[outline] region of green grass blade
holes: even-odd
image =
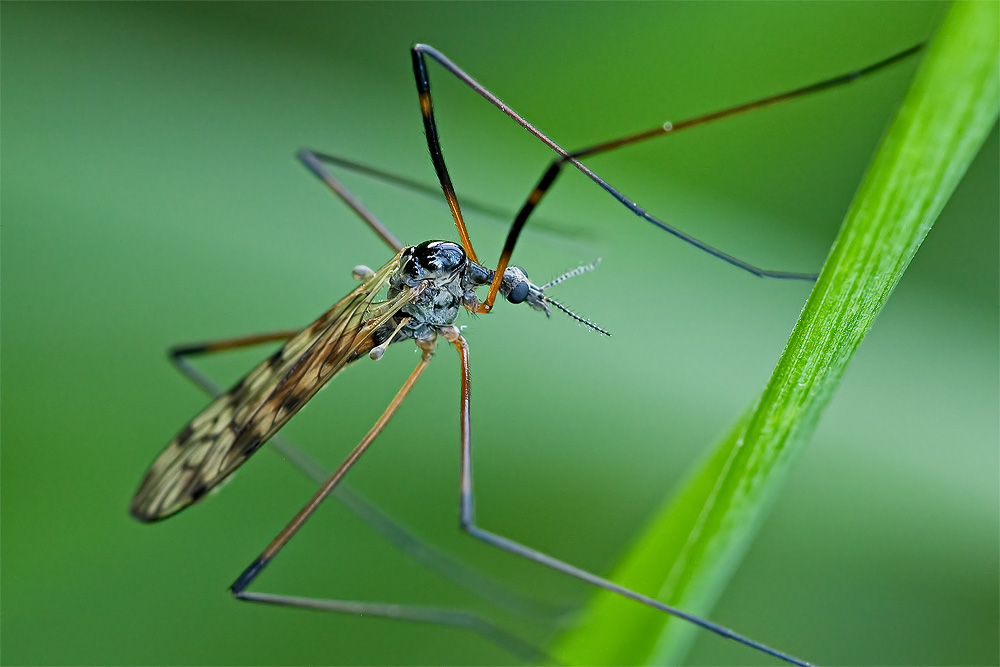
[[[998,113],[1000,3],[966,2],[954,4],[929,46],[912,85],[870,165],[821,274],[762,396],[640,536],[610,578],[692,613],[706,614],[725,588],[780,489],[792,461],[807,442],[855,352],[992,127]],[[658,614],[604,591],[597,595],[574,630],[563,636],[552,652],[567,664],[675,664],[684,657],[696,629],[681,620]]]

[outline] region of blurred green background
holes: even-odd
[[[935,3],[32,4],[4,2],[2,9],[2,611],[3,664],[492,664],[512,662],[502,649],[461,630],[237,604],[224,589],[308,498],[312,486],[268,450],[253,459],[222,494],[162,525],[138,525],[126,513],[131,494],[154,455],[206,401],[163,358],[169,344],[304,325],[352,287],[351,266],[384,264],[390,253],[290,157],[300,147],[316,147],[432,182],[406,49],[417,40],[437,47],[569,149],[795,87],[876,61],[930,36],[945,7]],[[823,664],[996,664],[998,660],[998,138],[994,131],[866,342],[769,521],[711,618],[765,642]],[[603,339],[569,320],[503,304],[490,316],[467,320],[474,378],[473,419],[480,524],[598,573],[605,572],[688,468],[703,456],[763,387],[809,287],[750,278],[640,222],[576,173],[568,173],[538,213],[545,223],[527,231],[514,259],[540,281],[600,256],[600,269],[558,287],[557,298],[615,334]],[[911,61],[856,85],[589,160],[591,167],[653,213],[720,247],[771,268],[818,270],[867,161],[915,66]],[[475,543],[456,531],[458,361],[446,348],[350,481],[417,531],[515,587],[572,606],[587,600],[588,588]],[[403,559],[338,506],[329,504],[261,579],[257,590],[439,605],[472,603],[462,591]],[[432,76],[444,147],[458,191],[515,210],[551,156],[530,137],[435,67]],[[286,430],[316,457],[334,466],[381,411],[417,358],[409,345],[399,345],[377,364],[364,359],[329,387]],[[361,197],[406,242],[456,236],[441,204],[352,177]],[[706,634],[697,642],[690,664],[767,662],[751,652]],[[484,261],[496,257],[506,229],[502,222],[472,214],[470,232]],[[229,382],[268,351],[256,350],[210,361],[204,367]],[[511,621],[539,640],[552,631]]]

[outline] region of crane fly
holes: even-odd
[[[625,597],[792,664],[810,664],[705,619],[687,613],[478,526],[474,519],[470,416],[471,388],[469,345],[455,323],[460,312],[490,314],[499,295],[512,304],[523,303],[548,315],[554,307],[602,335],[611,334],[555,301],[546,291],[566,279],[594,269],[596,263],[577,268],[542,286],[531,281],[523,268],[509,264],[517,241],[529,217],[567,164],[575,167],[639,217],[728,264],[760,277],[812,281],[813,275],[763,269],[709,245],[652,216],[581,163],[579,159],[853,81],[907,58],[921,47],[913,47],[863,69],[777,95],[569,152],[547,137],[440,52],[420,43],[410,50],[427,143],[438,180],[461,241],[433,240],[405,247],[326,167],[345,167],[406,187],[429,190],[414,181],[317,151],[302,150],[298,157],[392,249],[395,255],[377,271],[359,265],[353,272],[361,284],[302,331],[287,331],[174,348],[172,357],[186,374],[217,397],[176,436],[150,467],[133,499],[130,513],[145,523],[168,517],[195,503],[229,478],[247,459],[270,440],[323,483],[310,500],[229,588],[240,600],[345,613],[358,613],[471,628],[526,659],[546,658],[543,652],[476,613],[440,608],[298,597],[248,591],[249,586],[332,492],[392,542],[484,598],[512,608],[531,606],[534,602],[509,593],[476,571],[466,568],[426,544],[414,547],[416,538],[340,482],[384,428],[430,362],[440,337],[457,350],[460,360],[460,528],[478,540]],[[435,119],[426,59],[430,58],[557,153],[515,216],[495,269],[481,262],[474,251],[444,158]],[[421,350],[420,361],[370,430],[335,471],[328,475],[277,438],[277,433],[317,391],[347,366],[366,355],[377,361],[391,344],[410,340]],[[282,340],[283,346],[223,393],[186,360],[193,355]]]

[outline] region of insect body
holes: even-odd
[[[327,382],[346,366],[366,354],[378,359],[389,344],[412,339],[423,349],[433,350],[439,333],[454,341],[458,335],[454,324],[462,307],[474,312],[479,304],[475,289],[491,284],[495,272],[469,259],[460,245],[446,241],[430,241],[403,249],[376,273],[362,266],[354,272],[365,278],[362,284],[216,400],[179,433],[150,468],[131,504],[131,514],[142,521],[154,521],[175,513],[201,499],[207,491],[220,484],[277,431]],[[506,268],[499,292],[511,303],[524,303],[548,313],[547,303],[563,308],[529,280],[521,267]],[[385,289],[385,299],[377,299]]]
[[[480,304],[475,289],[491,284],[494,277],[493,271],[469,259],[460,245],[446,241],[429,241],[406,249],[400,253],[396,269],[390,272],[388,297],[390,301],[409,291],[412,295],[405,303],[396,317],[398,324],[396,331],[387,334],[386,326],[374,336],[378,345],[409,339],[424,342],[432,339],[442,328],[454,325],[462,306],[474,313]],[[524,302],[538,310],[548,311],[544,303],[550,300],[539,287],[529,281],[525,272],[519,267],[506,267],[499,290],[508,302],[515,304]]]
[[[241,600],[344,613],[355,613],[453,625],[472,629],[530,660],[546,659],[545,654],[475,613],[427,607],[297,597],[249,591],[248,587],[333,491],[381,534],[420,561],[482,597],[511,609],[524,608],[526,602],[414,539],[413,535],[339,484],[393,416],[429,362],[440,336],[458,351],[461,365],[460,406],[461,467],[459,506],[460,527],[471,536],[487,544],[610,591],[792,664],[807,665],[804,661],[478,526],[474,518],[470,408],[472,388],[468,346],[455,322],[462,308],[474,313],[491,313],[497,295],[550,314],[550,305],[604,335],[608,332],[570,311],[545,293],[548,288],[597,265],[581,266],[541,286],[531,283],[523,269],[509,264],[521,229],[567,163],[578,169],[636,215],[714,257],[756,276],[809,281],[810,274],[765,270],[708,245],[655,218],[582,164],[578,159],[852,81],[906,58],[920,48],[911,48],[871,66],[812,85],[676,123],[658,124],[655,128],[572,152],[565,151],[434,48],[418,44],[411,51],[429,153],[462,243],[431,241],[405,247],[326,167],[341,166],[408,187],[424,189],[413,181],[317,151],[302,150],[298,157],[394,251],[394,257],[378,271],[359,266],[353,272],[362,284],[304,329],[176,348],[171,356],[184,373],[218,397],[172,440],[145,476],[130,506],[133,517],[146,522],[165,518],[193,504],[224,481],[286,423],[317,391],[348,365],[365,355],[378,360],[390,344],[411,339],[423,351],[419,362],[375,424],[336,470],[327,475],[297,453],[298,466],[323,483],[306,505],[235,581],[230,591]],[[426,58],[430,58],[557,153],[514,218],[495,270],[489,268],[476,257],[445,162],[433,112]],[[282,340],[283,346],[223,394],[185,360],[190,355]],[[476,293],[481,287],[489,287],[483,300]]]

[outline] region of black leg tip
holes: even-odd
[[[237,579],[230,587],[230,592],[235,596],[239,597],[242,592],[247,588],[266,566],[270,562],[270,558],[266,558],[262,556],[256,559]]]

